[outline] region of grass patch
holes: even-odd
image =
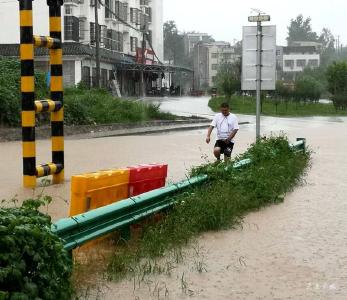
[[[154,120],[174,120],[176,117],[172,114],[160,112],[159,105],[150,104],[118,99],[112,96],[108,91],[102,90],[86,90],[82,88],[71,88],[67,90],[66,88],[64,101],[65,107],[65,123],[68,125],[104,124],[117,123],[127,123],[140,122]]]
[[[233,228],[241,223],[244,215],[249,211],[256,210],[268,205],[282,202],[285,194],[298,184],[302,178],[309,163],[310,154],[291,151],[286,137],[272,137],[263,139],[251,146],[247,152],[239,157],[231,163],[242,159],[251,158],[254,163],[240,170],[225,171],[225,164],[208,164],[193,170],[190,175],[209,174],[209,181],[203,185],[191,189],[175,196],[176,204],[172,209],[163,215],[160,221],[145,226],[139,238],[128,243],[121,242],[108,267],[108,272],[110,279],[117,280],[129,275],[142,279],[148,274],[170,274],[173,265],[183,260],[182,248],[188,244],[203,232],[214,231]],[[204,265],[201,261],[196,263],[196,267],[200,272],[204,272]]]
[[[281,101],[273,99],[271,100],[267,99],[263,100],[262,109],[262,114],[269,116],[285,116],[298,117],[321,116],[347,116],[347,110],[336,110],[333,104],[312,103],[308,103],[289,101]],[[220,104],[227,101],[231,107],[233,112],[239,114],[247,114],[254,115],[256,112],[256,101],[254,97],[233,96],[230,100],[223,97],[212,98],[209,102],[209,107],[216,112],[220,110]]]

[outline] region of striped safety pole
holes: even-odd
[[[35,133],[35,117],[34,68],[34,56],[33,33],[32,1],[33,0],[19,0],[20,20],[20,49],[21,71],[21,95],[22,111],[21,115],[22,125],[23,176],[23,186],[32,188],[36,186],[36,156]]]
[[[50,59],[51,81],[50,85],[51,95],[51,100],[61,104],[58,110],[51,112],[51,124],[52,158],[52,162],[62,170],[53,170],[53,183],[62,183],[64,180],[64,118],[63,91],[63,72],[62,63],[63,65],[61,39],[62,41],[61,24],[61,7],[63,4],[63,0],[47,0],[47,4],[49,9],[50,38],[52,38],[51,44],[54,44],[54,40],[58,40],[59,42],[56,47],[50,48]]]

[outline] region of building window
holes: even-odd
[[[88,88],[90,88],[91,83],[90,80],[91,79],[90,74],[90,67],[84,66],[82,68],[82,83]]]
[[[318,67],[319,63],[318,59],[310,59],[308,62],[308,66],[313,67]]]
[[[101,69],[101,77],[100,75],[101,81],[101,87],[106,88],[108,87],[108,80],[107,75],[108,77],[108,70],[106,69]]]
[[[109,29],[108,28],[106,32],[105,43],[105,47],[108,49],[115,51],[123,52],[123,34],[120,32]]]
[[[86,22],[85,18],[79,18],[79,40],[82,41],[85,39],[85,33],[86,29],[85,26]]]
[[[135,24],[137,20],[137,9],[135,8],[130,8],[130,19],[131,23]]]
[[[148,35],[147,35],[150,45],[152,45],[153,39],[153,37],[152,30],[149,30],[148,33]]]
[[[218,64],[212,64],[212,68],[211,66],[212,70],[217,70],[218,68]]]
[[[90,6],[93,7],[95,6],[95,1],[97,1],[98,5],[98,8],[100,8],[100,0],[94,0],[90,0]]]
[[[136,50],[138,46],[138,38],[134,37],[130,37],[131,52],[136,52]]]
[[[285,67],[292,68],[294,67],[294,60],[285,60]]]
[[[305,67],[306,65],[306,60],[304,59],[300,59],[296,61],[297,68],[298,67]]]
[[[65,15],[72,15],[73,13],[73,7],[70,5],[65,5]]]
[[[64,39],[66,40],[70,40],[78,42],[79,40],[79,18],[72,16],[65,16],[64,19]]]
[[[211,56],[212,59],[218,59],[218,53],[212,53]]]
[[[217,76],[212,76],[212,83],[214,83],[214,85],[217,81]]]
[[[232,54],[230,53],[223,53],[223,58],[226,60],[230,60],[232,58]]]
[[[110,0],[105,0],[105,18],[111,18],[110,4]]]
[[[95,23],[91,22],[90,23],[90,43],[95,43]]]

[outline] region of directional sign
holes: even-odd
[[[269,21],[271,20],[270,15],[260,15],[256,16],[249,16],[248,19],[249,22],[264,22]]]
[[[243,29],[242,61],[242,90],[256,90],[257,66],[257,26],[244,26]],[[262,26],[262,47],[261,70],[261,90],[275,90],[276,76],[276,26]]]

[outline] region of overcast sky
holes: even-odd
[[[242,35],[242,25],[249,25],[247,18],[251,12],[251,8],[257,8],[271,15],[272,21],[267,24],[272,24],[277,25],[277,45],[286,45],[287,28],[291,19],[296,17],[298,14],[302,14],[306,17],[311,17],[313,30],[319,32],[324,27],[328,27],[336,37],[340,35],[341,44],[347,44],[347,0],[291,0],[287,1],[275,0],[210,0],[163,0],[164,8],[164,21],[170,20],[174,20],[178,27],[179,31],[197,31],[210,34],[217,40],[223,40],[233,43],[234,39],[240,40]]]

